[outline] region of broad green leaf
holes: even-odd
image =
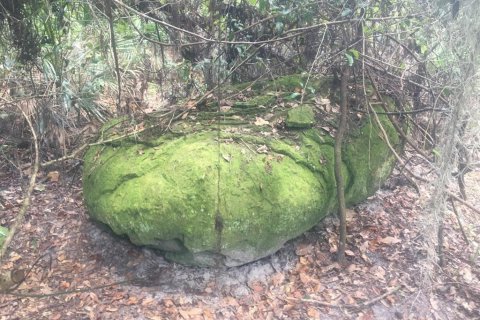
[[[289,99],[290,99],[292,100],[297,98],[301,96],[301,94],[297,92],[292,93],[289,97]]]
[[[347,52],[346,51],[345,55],[347,62],[349,66],[352,66],[354,62],[354,58]]]

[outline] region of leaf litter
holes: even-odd
[[[80,183],[68,181],[66,175],[49,175],[34,194],[26,222],[14,240],[1,272],[18,268],[27,269],[39,257],[44,256],[15,293],[48,294],[76,289],[84,291],[38,298],[0,295],[0,319],[308,319],[471,319],[480,317],[480,260],[466,244],[459,233],[453,214],[447,214],[446,235],[448,264],[438,278],[426,288],[422,284],[422,263],[426,256],[422,241],[422,231],[416,222],[422,214],[422,199],[407,185],[398,185],[378,191],[373,197],[349,211],[347,257],[345,266],[334,261],[338,238],[336,232],[338,221],[334,216],[327,217],[311,230],[298,238],[289,242],[280,250],[271,256],[244,266],[222,270],[191,268],[169,263],[152,250],[134,246],[126,240],[115,236],[105,228],[94,224],[84,212]],[[0,183],[2,208],[0,219],[2,225],[10,225],[20,207],[23,182],[10,173],[7,177],[4,173]],[[477,221],[464,210],[464,218],[470,222],[470,235],[478,234],[480,228]],[[376,297],[382,298],[369,305],[362,305]],[[125,284],[107,285],[125,280],[131,280]],[[230,155],[223,155],[224,161],[231,161]],[[474,184],[480,182],[478,173]]]

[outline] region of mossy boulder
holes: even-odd
[[[159,134],[154,131],[91,147],[86,154],[83,180],[85,203],[91,217],[109,226],[116,234],[125,235],[135,244],[154,247],[164,251],[167,258],[185,264],[205,266],[236,266],[264,257],[276,251],[287,241],[303,233],[336,208],[336,193],[333,166],[333,139],[323,122],[330,117],[307,105],[277,104],[282,92],[266,90],[270,99],[255,97],[234,104],[224,112],[212,112],[209,120],[201,110],[172,125],[170,132]],[[395,161],[375,121],[359,121],[345,143],[343,167],[346,185],[346,200],[351,205],[363,200],[377,190],[391,172]],[[383,126],[389,135],[390,143],[398,147],[400,143],[393,127],[386,117],[380,116]],[[119,135],[114,122],[105,127],[103,139]],[[255,106],[250,103],[254,99],[263,103]],[[272,85],[266,82],[264,89]]]

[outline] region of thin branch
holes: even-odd
[[[260,44],[277,42],[289,39],[294,38],[305,33],[319,28],[333,25],[337,25],[354,23],[358,23],[362,21],[377,21],[400,20],[410,18],[417,16],[421,16],[421,14],[411,15],[400,17],[389,17],[365,19],[354,19],[330,21],[307,27],[291,29],[283,33],[285,34],[294,33],[296,34],[274,39],[259,41],[228,41],[208,38],[196,33],[173,25],[161,20],[154,18],[127,5],[121,1],[117,0],[111,0],[120,6],[133,13],[146,19],[159,24],[167,28],[169,28],[197,38],[207,42],[219,44]]]
[[[426,159],[430,157],[422,150],[405,134],[400,125],[392,115],[387,115],[392,124],[398,133],[416,152],[421,155]],[[376,84],[373,79],[369,71],[367,69],[367,73],[373,87],[376,95],[378,99],[381,103],[381,105],[385,112],[388,112],[388,108],[381,95]],[[370,103],[369,104],[371,109],[372,108]],[[375,112],[375,115],[379,114]]]
[[[451,203],[453,211],[454,212],[462,234],[467,245],[471,245],[470,244],[469,240],[465,232],[463,225],[461,221],[460,215],[456,207],[455,203],[451,197],[449,199]]]
[[[84,288],[65,291],[60,291],[51,293],[39,294],[30,293],[26,293],[8,292],[2,294],[7,295],[9,295],[17,297],[28,298],[44,298],[48,297],[57,296],[87,292],[92,292],[90,291],[101,289],[118,285],[121,285],[126,284],[131,282],[131,280],[123,280],[125,281],[120,281],[104,285],[88,288]]]
[[[340,221],[339,230],[339,244],[337,254],[337,258],[339,262],[343,262],[345,258],[346,234],[346,205],[345,196],[344,177],[342,171],[342,147],[344,135],[346,131],[348,108],[348,98],[347,98],[349,70],[347,66],[343,66],[341,71],[340,100],[339,126],[335,137],[334,150],[334,170],[337,193],[338,209],[338,216]]]
[[[479,209],[474,207],[473,205],[468,202],[464,200],[463,199],[452,192],[447,190],[446,192],[450,197],[459,202],[465,206],[472,210],[478,214],[480,214],[480,210]]]
[[[0,249],[0,264],[6,252],[6,251],[16,232],[23,222],[29,206],[32,193],[36,182],[36,178],[38,173],[39,167],[39,149],[37,137],[36,132],[32,123],[28,115],[19,107],[18,107],[23,115],[29,126],[31,132],[35,150],[35,157],[33,171],[31,175],[29,185],[27,190],[24,196],[22,206],[15,218],[15,222],[11,227],[2,247]]]
[[[304,302],[311,303],[326,307],[337,308],[358,309],[362,309],[370,306],[390,295],[391,295],[400,290],[404,286],[398,286],[370,300],[357,304],[337,304],[329,303],[313,299],[306,299],[286,298],[289,300],[299,301]]]
[[[423,108],[421,109],[405,111],[387,112],[377,112],[377,114],[382,115],[396,115],[400,116],[410,114],[416,114],[426,112],[450,112],[450,110],[448,109],[428,108]],[[362,113],[368,113],[370,112],[364,110],[353,108],[354,111]],[[376,104],[374,101],[370,104],[374,105]],[[383,102],[379,102],[381,103],[377,103],[378,104],[383,104]]]
[[[113,23],[112,6],[111,1],[113,0],[107,0],[106,3],[106,11],[108,19],[110,34],[111,45],[114,61],[115,66],[115,70],[117,78],[118,93],[117,98],[117,111],[119,110],[121,102],[121,77],[119,63],[118,55],[116,45],[114,28]]]
[[[75,158],[78,154],[89,146],[89,144],[85,144],[75,150],[69,155],[64,156],[60,158],[56,159],[41,163],[40,166],[42,167],[46,167],[66,160]]]

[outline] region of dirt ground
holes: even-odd
[[[420,195],[400,176],[393,176],[382,190],[348,212],[348,231],[347,264],[341,265],[335,262],[337,220],[330,216],[301,237],[289,242],[276,254],[245,266],[221,270],[185,267],[165,261],[161,255],[150,249],[136,247],[89,220],[82,203],[81,181],[75,172],[61,173],[57,183],[44,173],[39,179],[26,220],[14,239],[1,271],[17,268],[27,269],[37,261],[24,283],[9,295],[0,295],[0,319],[373,319],[480,319],[480,259],[478,249],[480,238],[480,220],[477,214],[458,204],[469,245],[460,231],[456,216],[451,212],[447,213],[445,246],[446,266],[442,269],[437,268],[435,276],[425,267],[428,263],[423,228],[424,206],[429,190],[420,185]],[[21,179],[13,172],[0,174],[0,225],[10,226],[20,207],[27,178]],[[480,172],[474,172],[468,178],[469,201],[480,206]]]

